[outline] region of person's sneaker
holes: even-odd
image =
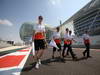
[[[69,56],[69,53],[66,53],[66,56]]]
[[[75,58],[74,56],[73,61],[77,61],[78,60],[76,56]]]
[[[87,58],[92,58],[92,56],[87,56]]]
[[[67,57],[67,55],[62,55],[62,59],[63,58]]]
[[[83,55],[85,58],[85,53],[83,51]]]
[[[40,66],[41,64],[41,60],[39,58],[38,62]]]
[[[39,63],[36,63],[35,68],[38,69],[39,69]]]
[[[76,56],[76,54],[73,55]]]
[[[62,57],[61,62],[66,63],[64,57],[63,59]]]
[[[53,59],[56,57],[52,56],[52,60]]]

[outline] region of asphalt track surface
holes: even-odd
[[[60,61],[58,55],[57,51],[56,54],[56,59],[52,61],[51,59],[52,49],[53,48],[50,48],[46,49],[44,54],[42,58],[42,65],[40,65],[40,68],[38,70],[34,68],[34,60],[31,52],[21,72],[21,75],[100,75],[100,49],[91,49],[91,56],[93,57],[86,59],[88,58],[84,58],[82,54],[82,53],[84,50],[84,48],[74,48],[73,50],[76,55],[77,55],[78,59],[77,61],[73,61],[71,57],[72,56],[68,56],[65,58],[65,62]]]

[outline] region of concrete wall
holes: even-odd
[[[100,48],[100,35],[96,36],[92,36],[90,37],[91,41],[91,48]],[[84,47],[84,43],[82,37],[76,37],[75,35],[74,39],[78,42],[76,44],[74,41],[73,46],[74,47]]]
[[[6,43],[8,42],[2,41],[0,41],[0,48],[2,48],[11,46],[13,45]]]

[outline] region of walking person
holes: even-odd
[[[45,31],[45,27],[42,23],[43,21],[43,17],[41,16],[38,17],[38,22],[34,27],[34,34],[32,38],[34,42],[35,50],[35,57],[34,58],[36,62],[35,68],[38,69],[39,69],[39,65],[41,64],[41,60],[40,60],[44,52],[45,48],[45,38],[46,40]]]
[[[66,55],[69,53],[71,54],[73,60],[77,60],[77,58],[72,49],[72,42],[76,40],[73,39],[72,32],[73,31],[69,31],[69,35],[67,39],[66,40],[67,43],[63,46],[68,47]]]
[[[58,26],[56,29],[57,31],[53,33],[53,36],[52,37],[59,49],[58,49],[55,47],[53,47],[52,59],[56,58],[55,57],[55,53],[57,49],[58,50],[60,59],[62,57],[61,52],[61,36],[59,30],[60,32],[60,28]]]
[[[68,34],[69,30],[70,29],[66,28],[66,34],[65,32],[63,39],[64,37],[64,44],[62,54],[63,59],[66,55],[65,54],[66,47],[68,50],[68,44],[70,43],[68,39],[69,34],[68,36]]]
[[[71,46],[73,44],[73,40],[75,42],[77,41],[73,38],[72,34],[72,31],[69,31],[69,37]],[[69,55],[69,48],[66,53],[66,55]],[[74,56],[76,55],[74,54],[73,52]]]
[[[90,37],[88,33],[88,31],[85,31],[84,35],[83,33],[83,38],[84,44],[86,48],[87,49],[83,52],[83,56],[86,56],[86,52],[87,54],[87,58],[91,57],[90,54]]]

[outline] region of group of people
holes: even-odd
[[[53,40],[54,40],[59,49],[58,49],[60,56],[60,58],[63,58],[67,56],[68,54],[69,56],[69,52],[70,53],[74,61],[75,60],[77,59],[77,58],[74,53],[72,49],[72,45],[71,47],[73,41],[75,41],[76,42],[72,36],[72,31],[67,28],[66,29],[66,34],[65,32],[64,37],[61,37],[60,32],[59,33],[60,28],[59,27],[55,28],[57,29],[56,33],[55,31],[53,35]],[[56,47],[53,47],[53,52],[52,59],[54,59],[54,55],[56,50]],[[62,39],[64,41],[63,50],[61,47],[61,43]],[[66,48],[67,48],[67,52],[65,53]]]
[[[72,31],[67,28],[66,27],[66,32],[62,38],[60,34],[60,29],[61,28],[57,27],[55,32],[53,33],[52,38],[55,42],[57,46],[59,49],[58,49],[55,47],[53,47],[52,59],[55,59],[55,53],[57,49],[59,53],[59,57],[63,60],[65,56],[66,58],[67,54],[68,56],[70,52],[71,55],[73,60],[77,60],[76,54],[73,52],[72,47],[73,42],[78,42],[75,40],[74,39],[72,35]],[[46,32],[45,27],[42,23],[43,21],[43,17],[41,16],[38,17],[38,22],[34,28],[32,39],[34,42],[35,50],[35,54],[34,59],[36,63],[35,66],[36,69],[38,69],[40,64],[41,64],[41,60],[40,60],[45,50],[46,36]],[[83,38],[85,46],[86,46],[86,50],[83,52],[83,56],[86,56],[86,52],[87,54],[87,58],[90,57],[90,38],[87,31],[86,31],[84,35],[83,33]],[[64,46],[63,44],[63,48],[62,50],[61,41],[63,40]],[[66,49],[67,47],[67,51]]]

